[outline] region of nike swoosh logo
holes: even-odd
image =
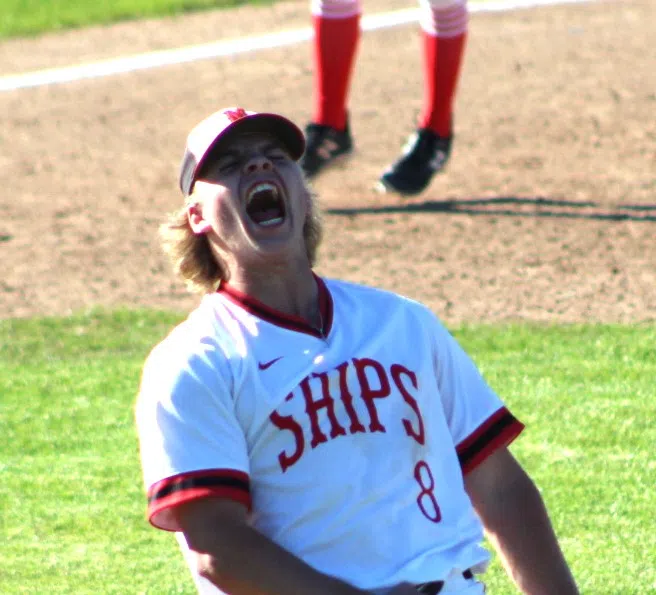
[[[276,358],[265,363],[258,362],[258,366],[260,370],[265,370],[280,360],[284,356],[280,356]]]

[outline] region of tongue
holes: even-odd
[[[277,219],[281,217],[279,209],[275,208],[271,208],[269,209],[265,209],[252,213],[251,217],[253,221],[259,224],[272,220]]]

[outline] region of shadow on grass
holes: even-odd
[[[511,197],[502,197],[443,200],[432,200],[402,204],[340,208],[328,208],[324,212],[334,215],[382,214],[399,213],[437,213],[521,217],[586,219],[595,220],[656,222],[656,205],[603,205],[593,202],[582,202],[552,199],[540,197]],[[535,210],[521,209],[527,205],[536,207]]]

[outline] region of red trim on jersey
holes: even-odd
[[[506,408],[502,407],[493,414],[457,446],[457,452],[463,474],[469,473],[491,454],[499,448],[509,445],[523,430],[525,426],[512,415]]]
[[[315,275],[318,288],[319,307],[323,324],[321,329],[314,328],[303,318],[286,314],[268,306],[260,301],[234,288],[225,282],[221,283],[218,291],[233,303],[261,319],[283,328],[312,335],[318,337],[324,337],[328,335],[332,327],[333,317],[333,304],[332,297],[323,280]]]
[[[148,507],[147,514],[149,522],[155,527],[170,531],[180,531],[171,510],[184,503],[203,498],[214,497],[229,499],[242,503],[250,510],[251,503],[249,477],[245,472],[227,469],[211,469],[179,474],[162,480],[152,485],[148,490]]]

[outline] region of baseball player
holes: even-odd
[[[524,593],[568,595],[578,593],[538,491],[506,447],[524,429],[482,377],[473,362],[430,310],[409,298],[372,288],[319,276],[312,270],[322,232],[318,209],[298,162],[305,148],[304,135],[294,123],[279,115],[228,108],[211,115],[190,131],[179,177],[186,204],[162,227],[164,243],[180,276],[204,295],[198,307],[151,352],[145,364],[135,411],[150,522],[157,528],[175,532],[200,594],[259,594],[455,593],[479,595],[484,592],[482,577],[491,555],[481,546],[484,527],[514,581]]]
[[[467,0],[419,0],[422,66],[423,70],[423,105],[417,124],[417,129],[410,137],[398,159],[384,171],[379,180],[379,189],[414,196],[426,189],[435,174],[443,169],[450,155],[453,136],[453,105],[465,50],[468,27]],[[311,0],[313,38],[314,84],[312,121],[306,126],[307,150],[301,163],[307,177],[314,177],[337,159],[351,152],[353,143],[347,110],[347,99],[360,36],[361,0]]]

